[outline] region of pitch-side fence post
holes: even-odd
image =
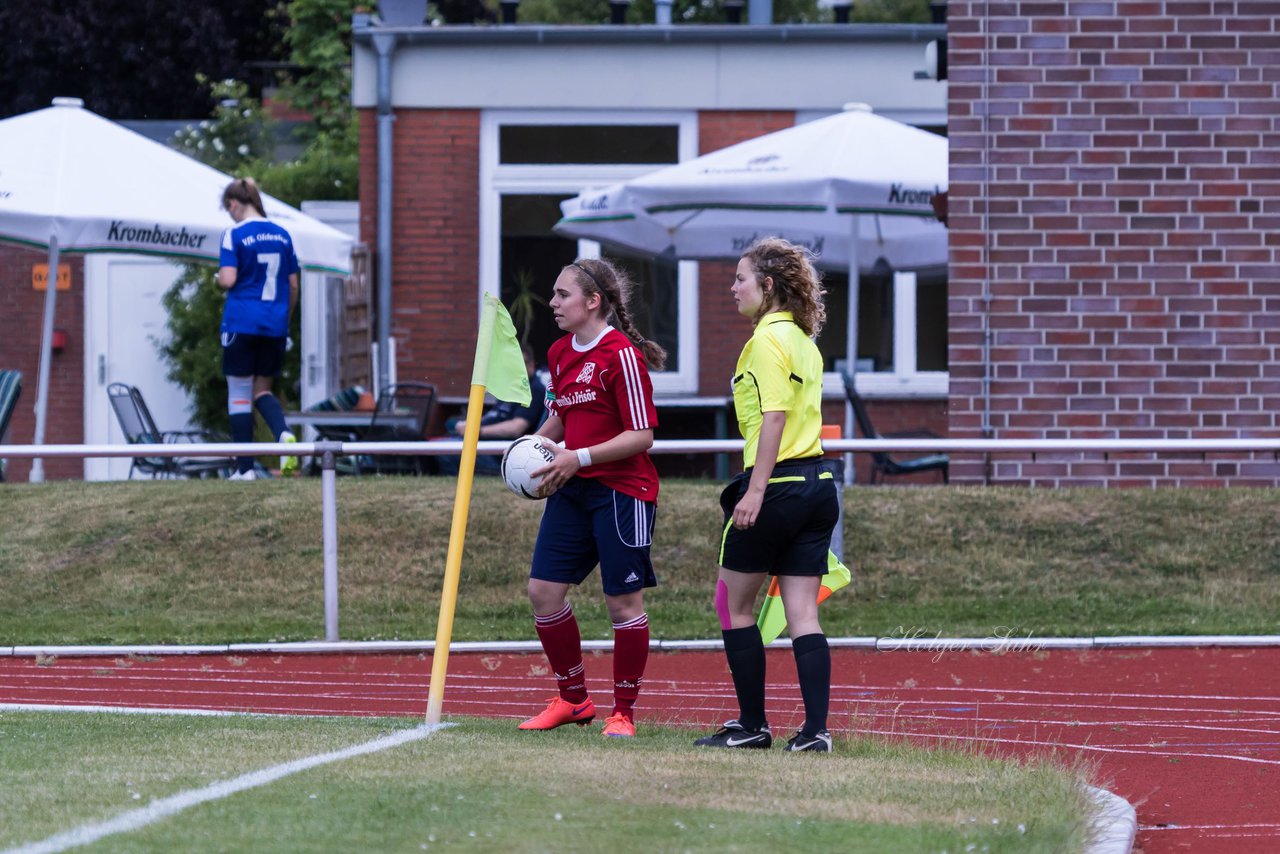
[[[326,641],[335,642],[339,639],[338,628],[338,555],[336,501],[336,461],[342,450],[342,443],[333,441],[317,441],[314,448],[320,455],[322,475],[322,516],[325,635]]]

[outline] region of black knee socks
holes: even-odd
[[[741,628],[722,631],[726,656],[731,672],[740,709],[739,722],[745,729],[758,730],[766,724],[765,709],[765,652],[760,632],[756,624]]]
[[[254,404],[269,427],[274,438],[279,441],[280,437],[288,428],[284,416],[284,411],[280,402],[273,394],[268,393],[256,398]]]
[[[831,664],[829,648],[825,634],[813,633],[793,639],[793,650],[806,717],[805,723],[801,730],[803,735],[810,737],[827,728],[827,718],[829,707]]]

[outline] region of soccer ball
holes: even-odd
[[[555,457],[552,440],[536,435],[529,435],[518,438],[509,445],[503,455],[501,463],[501,476],[507,487],[516,495],[533,500],[540,500],[544,497],[537,494],[537,490],[541,483],[542,477],[532,477],[531,473],[553,461]]]

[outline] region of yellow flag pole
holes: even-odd
[[[481,416],[485,393],[484,378],[486,377],[496,315],[496,309],[486,299],[481,318],[475,364],[468,403],[463,451],[459,466],[459,470],[434,651],[426,717],[426,724],[440,724],[448,657],[459,583],[461,562],[468,518]]]

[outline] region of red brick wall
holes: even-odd
[[[397,340],[397,379],[434,382],[442,395],[467,395],[475,350],[475,297],[479,260],[479,152],[480,112],[473,110],[400,110],[395,115],[393,152],[393,229],[392,334]],[[361,111],[361,237],[376,252],[377,187],[376,120],[371,111]]]
[[[32,265],[47,263],[47,252],[4,246],[0,250],[0,368],[20,370],[23,374],[23,390],[4,440],[4,444],[31,444],[34,437],[40,344],[45,294],[32,288]],[[55,328],[67,331],[68,347],[52,357],[45,440],[49,444],[79,444],[84,441],[83,338],[83,262],[80,256],[63,256],[59,264],[69,264],[71,271],[71,290],[57,292]],[[79,459],[51,459],[44,462],[45,479],[76,479],[83,476],[83,461]],[[9,459],[5,472],[6,481],[26,482],[30,469],[29,460]]]
[[[983,314],[990,326],[990,435],[999,438],[1097,438],[1275,437],[1280,430],[1280,153],[1280,40],[1273,3],[1258,0],[1095,2],[1077,8],[1042,2],[987,3],[951,0],[948,10],[949,47],[951,436],[983,436]],[[1210,459],[1139,456],[1122,459],[999,456],[992,459],[991,479],[1001,483],[1142,485],[1275,484],[1280,467],[1271,457]],[[959,458],[952,465],[956,480],[983,479],[983,460]]]

